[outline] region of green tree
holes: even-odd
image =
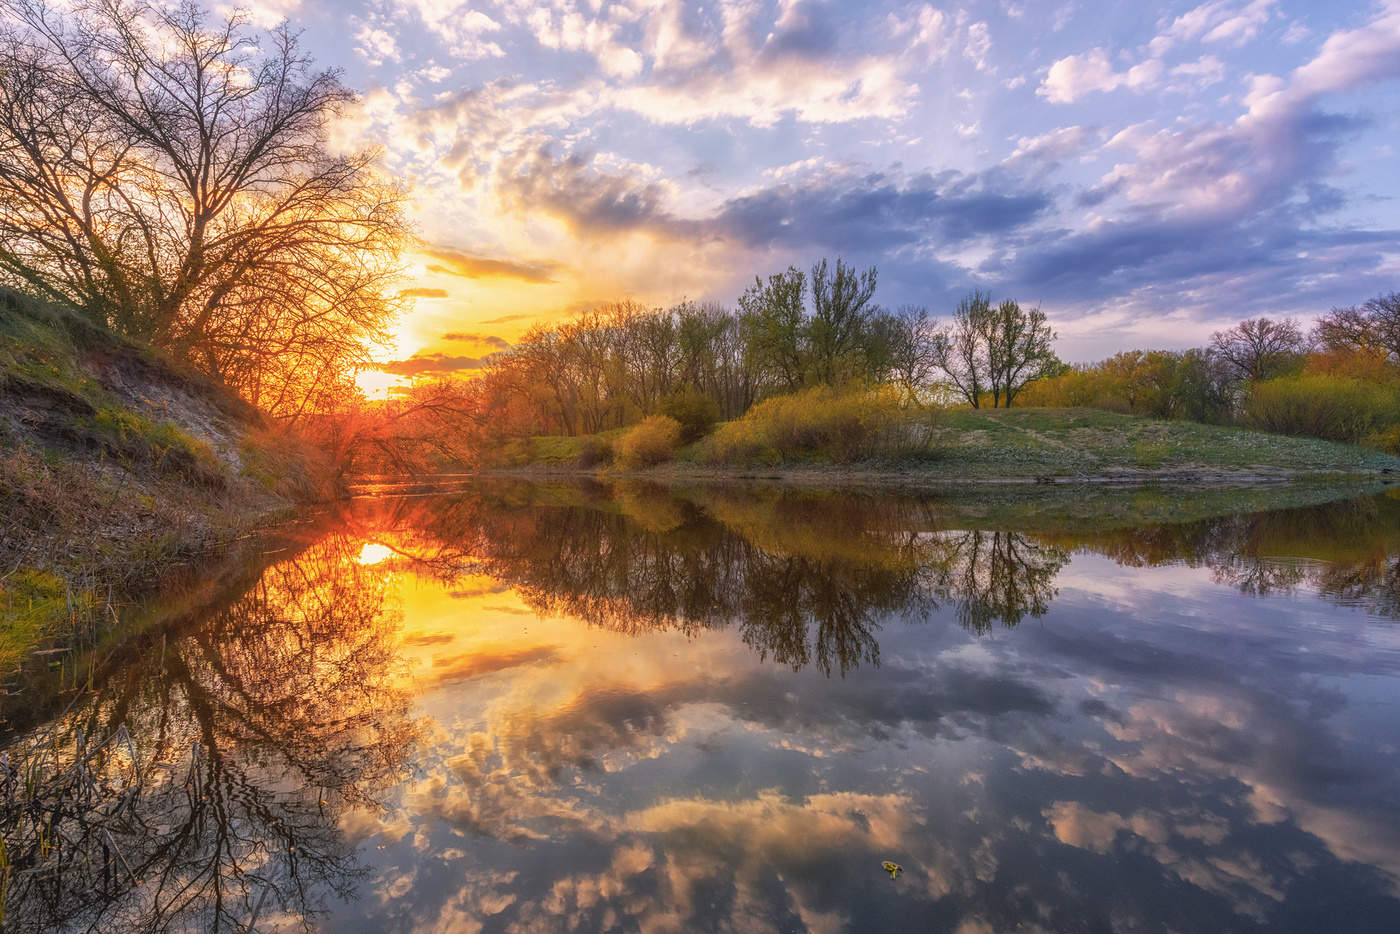
[[[867,361],[881,352],[871,346],[871,321],[878,310],[873,303],[877,274],[875,266],[861,273],[838,258],[832,270],[825,258],[813,266],[811,274],[812,315],[806,327],[809,378],[822,385],[837,386],[868,373]]]
[[[806,381],[807,370],[803,344],[805,275],[796,267],[789,267],[786,271],[770,275],[766,283],[758,277],[739,299],[746,347],[760,367],[772,376],[783,389],[791,391],[802,387]]]
[[[1052,346],[1055,335],[1049,326],[1043,312],[1038,308],[1027,310],[1021,308],[1017,302],[1007,299],[986,315],[987,360],[994,408],[1003,402],[1007,408],[1011,407],[1015,397],[1027,383],[1041,378],[1056,370],[1059,363]]]

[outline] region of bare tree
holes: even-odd
[[[333,71],[314,72],[294,32],[283,26],[259,38],[240,13],[216,22],[190,1],[169,7],[138,0],[79,0],[62,6],[38,0],[0,0],[11,23],[0,42],[0,277],[79,309],[123,333],[149,341],[232,383],[257,403],[294,416],[320,393],[336,391],[336,379],[365,358],[366,343],[380,338],[397,305],[388,290],[406,234],[401,192],[374,175],[372,152],[333,154],[328,145],[328,124],[352,97]]]
[[[992,362],[988,355],[987,337],[994,312],[987,294],[975,290],[959,303],[951,326],[937,334],[933,346],[933,352],[937,365],[947,376],[952,388],[974,408],[980,408],[982,394],[990,390],[993,382]]]
[[[1275,375],[1305,349],[1304,338],[1296,323],[1291,320],[1277,321],[1264,317],[1244,321],[1232,328],[1212,334],[1210,350],[1233,367],[1240,378],[1255,381],[1263,380]]]
[[[891,377],[904,388],[911,401],[917,398],[920,390],[931,384],[938,365],[936,352],[937,330],[927,308],[923,306],[903,305],[887,318],[890,372]]]
[[[1400,362],[1400,291],[1376,296],[1358,307],[1336,308],[1318,320],[1314,333],[1316,342],[1330,350],[1347,350],[1351,351],[1370,350],[1384,354],[1393,361]]]

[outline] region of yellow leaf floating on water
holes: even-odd
[[[889,872],[892,878],[897,878],[898,874],[903,871],[903,867],[896,863],[887,860],[881,863],[883,869],[887,872]]]

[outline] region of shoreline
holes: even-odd
[[[352,496],[414,491],[418,488],[439,488],[446,484],[470,484],[484,479],[634,481],[665,486],[694,483],[774,483],[797,487],[866,487],[891,489],[994,488],[1069,486],[1140,488],[1161,487],[1210,489],[1354,481],[1379,487],[1400,484],[1400,475],[1386,468],[1362,471],[1266,469],[1232,470],[1217,468],[1150,470],[1121,469],[1090,474],[981,476],[908,467],[813,465],[752,469],[671,465],[634,469],[530,465],[418,476],[368,475],[348,480]]]

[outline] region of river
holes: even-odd
[[[429,494],[380,490],[299,527],[282,542],[125,612],[121,631],[38,673],[3,708],[4,931],[951,931],[1400,931],[1400,490],[1090,490],[1023,488],[899,494],[742,484],[674,490],[623,484],[494,481]]]

